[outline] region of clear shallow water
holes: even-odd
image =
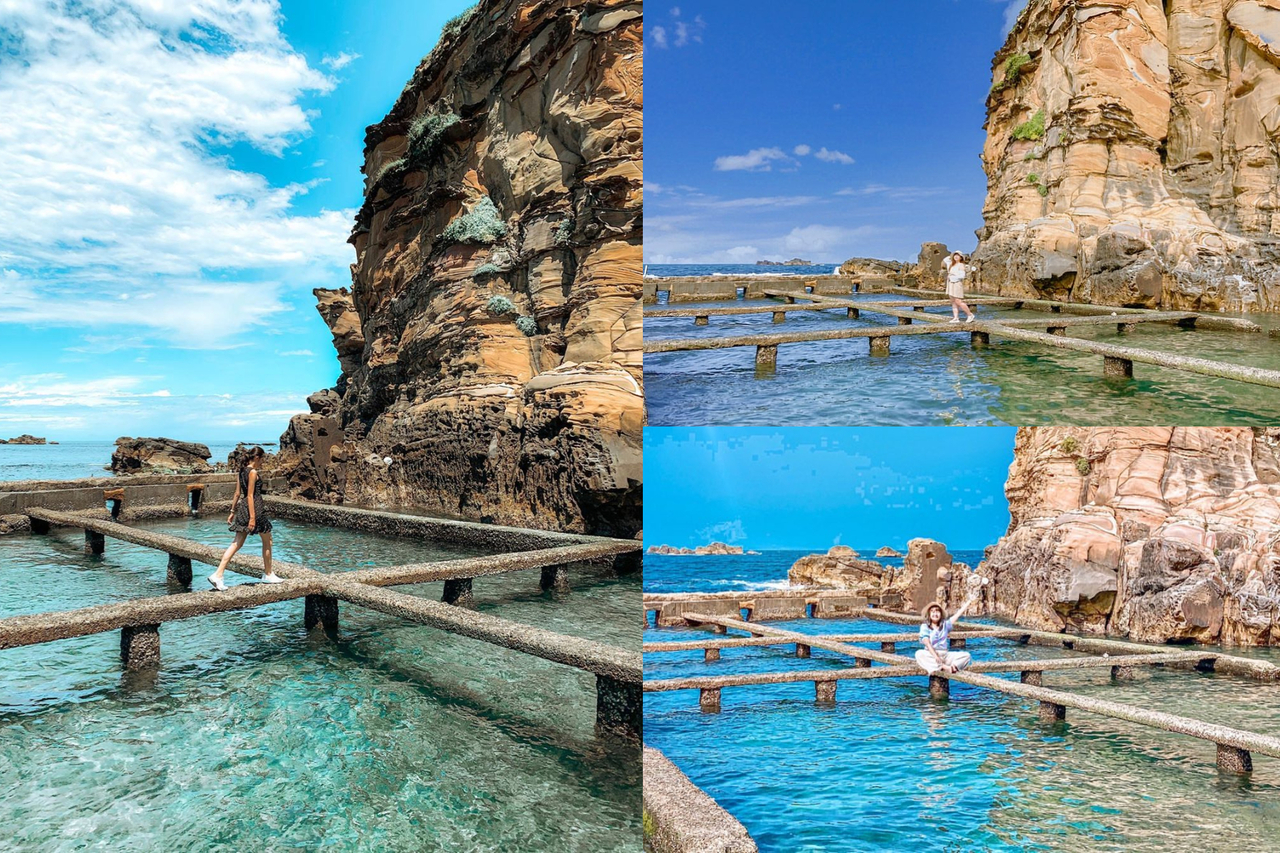
[[[725,689],[721,714],[702,714],[696,691],[646,694],[644,736],[747,827],[763,851],[1056,851],[1272,850],[1280,823],[1280,760],[1257,755],[1250,780],[1217,773],[1213,744],[1072,710],[1064,727],[1038,724],[1033,704],[954,683],[949,703],[929,700],[925,678],[840,683],[835,707],[815,707],[812,683]],[[1135,681],[1112,684],[1106,668],[1085,673],[1047,672],[1044,684],[1271,734],[1280,734],[1280,688],[1245,679],[1160,669],[1140,670]],[[700,652],[646,655],[646,678],[845,667],[849,660],[814,648],[812,660],[797,659],[781,648],[725,650],[720,662],[704,663]],[[1071,652],[981,639],[967,648],[977,659],[1017,659],[1071,656]],[[812,634],[909,630],[867,620],[802,620],[771,625]],[[645,632],[645,641],[690,639],[699,632],[667,628]],[[1280,654],[1269,650],[1249,653],[1280,662]]]
[[[109,467],[115,442],[61,442],[56,445],[34,445],[30,446],[0,445],[0,481],[39,479],[71,479],[110,476]],[[203,442],[211,449],[211,462],[225,461],[228,455],[236,446],[236,442]]]
[[[1199,425],[1214,423],[1265,425],[1280,419],[1280,391],[1135,363],[1136,380],[1104,378],[1100,356],[1053,350],[1029,343],[999,342],[985,350],[973,350],[967,336],[894,337],[889,358],[870,358],[866,339],[781,345],[777,370],[772,376],[756,378],[753,348],[650,354],[645,357],[646,401],[651,425],[776,425],[962,425],[1071,423],[1081,425]],[[1119,335],[1111,325],[1071,328],[1071,336],[1280,370],[1280,343],[1267,335],[1185,330],[1155,324],[1139,324],[1134,332]],[[896,324],[896,318],[867,314],[855,322],[835,311],[790,313],[785,324],[773,325],[770,314],[712,317],[708,327],[695,327],[691,318],[645,318],[647,339],[695,338]],[[979,318],[1051,316],[1034,312],[977,307]],[[1265,329],[1280,325],[1280,317],[1251,315]],[[884,300],[883,293],[854,296],[859,301]],[[728,302],[699,303],[723,308]],[[738,304],[774,304],[755,300]]]
[[[639,851],[640,774],[637,747],[595,738],[593,675],[342,604],[339,641],[304,635],[301,600],[163,625],[161,668],[153,675],[121,674],[117,632],[0,652],[0,849],[65,850],[497,850]],[[104,559],[85,557],[79,532],[58,530],[51,538],[21,535],[0,538],[0,617],[165,594],[164,556],[109,539]],[[477,580],[475,590],[480,610],[557,631],[635,648],[640,580],[577,572],[568,599],[539,591],[536,571]],[[435,560],[476,553],[277,520],[276,556],[328,570]],[[221,518],[148,523],[145,527],[222,545],[228,536]],[[397,588],[438,599],[440,583]],[[228,573],[228,582],[253,582]]]
[[[835,707],[815,707],[812,683],[725,689],[719,715],[700,712],[697,691],[645,694],[645,737],[748,828],[764,853],[803,851],[1064,851],[1272,850],[1280,823],[1280,760],[1257,755],[1250,780],[1217,773],[1213,744],[1069,709],[1067,726],[1042,726],[1031,703],[953,683],[950,702],[932,701],[922,678],[841,682]],[[1112,684],[1106,668],[1084,672],[1045,672],[1044,684],[1259,732],[1280,735],[1280,687],[1244,679],[1173,670],[1139,669],[1135,681]],[[645,555],[646,592],[710,591],[780,586],[792,561],[807,552],[770,551],[758,556],[680,557]],[[813,648],[811,659],[798,659],[785,647],[723,650],[720,662],[705,663],[700,652],[645,655],[645,679],[848,667],[848,658]],[[909,632],[912,628],[867,620],[807,620],[768,624],[811,634]],[[1065,650],[972,639],[967,649],[977,659],[1037,659],[1078,656]],[[698,639],[706,634],[688,629],[649,629],[645,642]],[[1230,651],[1280,662],[1280,649]],[[957,551],[956,559],[975,565],[982,552]]]

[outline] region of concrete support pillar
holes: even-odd
[[[860,316],[860,312],[858,308],[854,307],[848,307],[846,313],[847,319],[858,319]]]
[[[1103,372],[1105,376],[1111,376],[1129,378],[1133,378],[1133,362],[1128,359],[1108,356],[1104,356],[1104,361]]]
[[[568,572],[568,567],[564,565],[543,567],[541,571],[540,588],[544,590],[551,590],[559,592],[567,592],[570,588]]]
[[[795,304],[797,299],[793,296],[787,296],[785,297],[787,304]]]
[[[897,319],[897,324],[900,326],[910,326],[913,322],[912,318],[908,317],[899,316]]]
[[[888,654],[896,654],[896,643],[892,642],[881,642],[881,652]]]
[[[727,633],[727,629],[721,625],[712,625],[711,628],[713,634],[723,635]]]
[[[311,631],[318,625],[322,626],[325,633],[332,636],[337,634],[339,621],[338,600],[334,597],[318,594],[314,594],[305,596],[304,609],[304,626],[307,631]]]
[[[707,326],[709,323],[709,315],[696,315],[694,321],[694,326]]]
[[[1117,332],[1122,334],[1132,332],[1136,329],[1136,323],[1117,323]]]
[[[870,354],[873,356],[888,356],[890,353],[890,336],[870,337]]]
[[[940,675],[930,675],[929,680],[929,692],[931,697],[936,698],[948,698],[950,680]]]
[[[167,573],[167,582],[171,585],[186,589],[190,589],[193,573],[191,560],[185,557],[169,554],[168,558]]]
[[[1066,710],[1065,706],[1051,702],[1041,701],[1039,707],[1039,719],[1044,722],[1061,722],[1065,720]]]
[[[774,311],[772,317],[772,322],[776,324],[784,323],[786,318],[786,311]]]
[[[39,534],[48,534],[50,531],[50,524],[43,520],[35,518],[30,518],[30,525],[32,533]]]
[[[777,345],[758,345],[757,348],[755,365],[757,369],[772,369],[776,368],[777,358]]]
[[[1215,671],[1216,659],[1212,658],[1205,658],[1196,662],[1195,669],[1202,672],[1211,672]]]
[[[1063,309],[1061,305],[1050,305],[1050,313],[1062,313]]]
[[[861,658],[855,657],[855,668],[870,668],[872,665],[872,661],[868,658]]]
[[[796,643],[795,656],[798,658],[811,658],[811,647],[808,645]]]
[[[1111,676],[1113,680],[1124,681],[1133,680],[1135,677],[1135,668],[1128,666],[1111,666]]]
[[[105,535],[91,530],[84,530],[84,536],[85,542],[84,549],[86,554],[96,556],[100,556],[104,554],[105,548]]]
[[[986,347],[990,346],[990,337],[989,333],[976,331],[971,333],[971,345],[975,348]]]
[[[469,608],[474,607],[474,599],[471,578],[462,578],[445,581],[441,602],[452,605]]]
[[[1047,331],[1050,335],[1059,336],[1066,336],[1066,326],[1048,326]]]
[[[622,682],[605,675],[597,675],[597,700],[596,729],[597,733],[604,733],[639,740],[642,732],[642,684],[632,682]]]
[[[1244,749],[1222,744],[1217,744],[1217,767],[1221,770],[1234,773],[1248,773],[1252,771],[1252,763],[1250,751]]]
[[[711,662],[720,660],[721,656],[721,650],[717,648],[706,648],[704,651],[704,662]]]
[[[704,712],[712,713],[721,711],[721,690],[718,688],[701,688],[700,693],[699,701],[700,709]]]
[[[815,681],[815,702],[819,704],[832,704],[836,702],[837,681],[833,680],[829,681]]]
[[[135,671],[158,666],[160,659],[159,625],[126,626],[122,629],[120,650],[122,667],[127,671]]]
[[[1034,686],[1042,686],[1043,682],[1043,675],[1042,671],[1034,670],[1036,671],[1022,671],[1020,675],[1020,679],[1022,683]]]
[[[953,649],[964,649],[967,645],[967,640],[964,638],[955,638],[950,640],[950,647]]]
[[[913,311],[923,313],[925,310],[924,306],[913,306]]]

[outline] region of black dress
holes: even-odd
[[[246,467],[239,472],[239,484],[242,500],[237,503],[229,530],[233,532],[244,532],[252,535],[272,531],[272,524],[266,513],[263,497],[263,481],[260,473],[256,480],[253,495],[249,495],[248,485],[250,469]],[[249,499],[253,500],[255,529],[249,530]]]

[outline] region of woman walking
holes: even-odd
[[[920,641],[923,647],[915,653],[916,662],[931,675],[939,671],[953,673],[968,667],[972,660],[968,652],[949,651],[949,636],[954,625],[977,599],[981,591],[976,588],[954,614],[949,618],[941,603],[933,602],[926,605],[922,613],[923,621],[919,630]]]
[[[955,252],[943,261],[943,268],[946,279],[946,294],[950,299],[953,312],[953,322],[959,322],[959,311],[963,310],[967,315],[966,322],[971,322],[975,319],[975,315],[964,300],[964,288],[963,283],[968,273],[968,266],[964,261],[963,254]]]
[[[224,572],[229,562],[245,543],[247,536],[254,534],[261,537],[264,569],[263,583],[280,583],[283,579],[274,574],[272,567],[272,524],[266,513],[263,497],[263,488],[260,469],[266,454],[261,446],[253,446],[242,456],[232,508],[228,518],[229,530],[235,534],[234,540],[225,552],[215,572],[207,578],[215,590],[224,591],[226,587],[223,581]]]

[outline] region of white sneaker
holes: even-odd
[[[225,591],[226,587],[222,579],[218,578],[214,575],[210,575],[207,579],[215,591]]]
[[[960,322],[958,316],[954,317],[949,321],[952,323],[956,323]]]
[[[966,323],[970,323],[974,321],[975,319],[975,315],[969,315],[965,321]]]
[[[261,583],[274,584],[282,583],[284,579],[273,573],[267,573],[261,579]]]

